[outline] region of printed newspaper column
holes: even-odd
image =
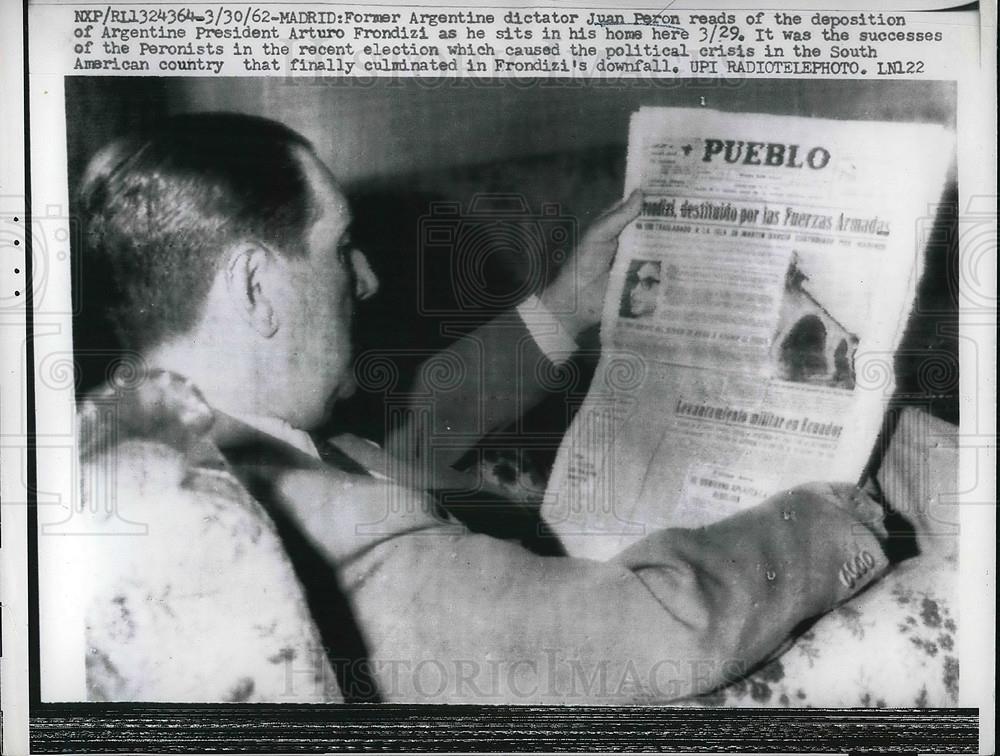
[[[672,108],[643,108],[632,117],[625,192],[641,187],[645,199],[640,217],[622,236],[603,313],[603,356],[590,393],[564,441],[551,476],[543,512],[573,555],[606,559],[657,527],[704,525],[758,503],[783,488],[810,481],[857,481],[871,453],[893,385],[891,356],[898,344],[912,304],[923,256],[916,237],[917,222],[940,197],[953,148],[953,135],[937,125],[843,121]],[[633,362],[633,381],[621,381],[622,356]]]

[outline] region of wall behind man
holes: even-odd
[[[309,137],[337,176],[347,183],[446,168],[627,142],[628,116],[641,105],[663,105],[851,119],[907,120],[954,124],[953,85],[947,82],[893,82],[890,90],[879,81],[684,80],[678,82],[623,79],[592,83],[563,79],[502,81],[370,79],[358,83],[343,79],[187,79],[167,82],[171,110],[234,110],[279,118]]]

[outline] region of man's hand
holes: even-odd
[[[888,539],[889,535],[884,522],[885,514],[883,507],[862,489],[854,485],[846,483],[826,483],[818,482],[798,486],[783,495],[790,497],[794,497],[798,500],[806,500],[815,498],[849,512],[862,524],[884,545]]]
[[[597,219],[583,236],[574,254],[561,269],[555,279],[540,295],[541,302],[561,320],[571,337],[575,338],[586,329],[600,322],[608,281],[608,276],[618,245],[618,236],[638,215],[641,208],[642,194],[637,188],[626,200],[616,203]]]

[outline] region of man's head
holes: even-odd
[[[201,114],[171,118],[153,133],[111,143],[92,160],[82,183],[80,198],[87,229],[87,255],[98,259],[109,271],[117,297],[108,312],[124,346],[142,352],[151,363],[185,373],[201,386],[214,404],[230,412],[278,416],[301,428],[320,422],[330,398],[351,391],[351,328],[355,301],[373,295],[378,284],[362,253],[352,246],[349,230],[351,217],[343,192],[304,138],[275,121],[233,114]]]
[[[629,308],[631,316],[636,318],[647,317],[655,312],[660,289],[661,277],[660,262],[646,261],[639,265],[635,273],[635,281],[629,292]]]

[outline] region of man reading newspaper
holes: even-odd
[[[304,138],[277,123],[244,116],[213,114],[173,118],[152,131],[114,142],[95,157],[82,186],[88,261],[106,263],[119,295],[108,309],[121,336],[149,368],[134,380],[113,380],[81,406],[85,505],[111,496],[115,507],[84,506],[88,538],[65,544],[60,582],[67,605],[79,607],[58,630],[85,661],[85,686],[66,698],[162,701],[410,701],[512,703],[661,702],[708,691],[750,670],[780,647],[796,626],[860,592],[887,569],[880,507],[853,485],[823,483],[776,490],[762,502],[706,527],[653,529],[608,560],[538,555],[513,541],[468,532],[438,506],[433,492],[452,484],[413,473],[360,439],[316,440],[308,434],[352,388],[350,329],[357,302],[375,294],[379,283],[350,236],[351,211],[341,187]],[[533,377],[547,346],[510,313],[450,349],[462,365],[471,343],[488,355],[484,371],[456,384],[448,401],[486,403],[500,423],[544,389]],[[618,235],[639,213],[642,197],[637,192],[592,224],[568,266],[538,298],[571,336],[598,322]],[[124,521],[144,524],[146,537],[114,536]],[[534,363],[518,363],[510,357],[527,343]]]

